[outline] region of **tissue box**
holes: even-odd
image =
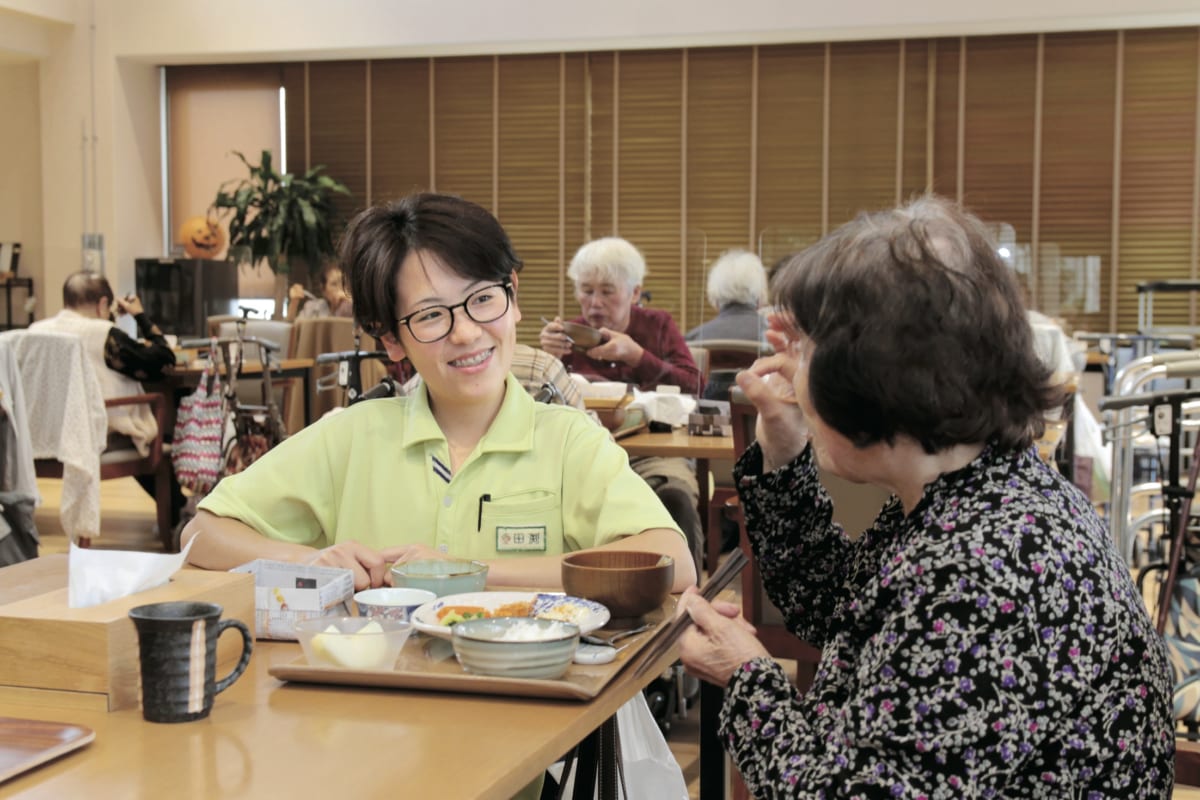
[[[298,640],[293,626],[297,621],[321,616],[349,614],[348,602],[354,594],[353,573],[347,569],[318,566],[307,566],[284,562],[260,559],[235,567],[232,572],[251,574],[254,578],[255,616],[256,637],[266,639]]]
[[[179,570],[168,584],[89,608],[67,608],[67,555],[51,555],[0,570],[0,690],[0,699],[35,700],[38,704],[109,711],[138,706],[139,660],[136,631],[127,613],[133,607],[149,603],[185,600],[217,603],[223,607],[222,619],[251,620],[254,611],[253,578],[245,575],[189,569]],[[224,675],[235,665],[241,652],[241,637],[227,633],[218,640],[218,676]]]

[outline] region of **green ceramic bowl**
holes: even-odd
[[[431,559],[413,561],[394,565],[391,570],[393,586],[422,589],[434,592],[439,597],[449,595],[482,591],[485,587],[488,571],[488,564],[479,561],[457,560],[439,560]]]

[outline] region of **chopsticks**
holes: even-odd
[[[672,647],[692,622],[691,616],[685,612],[674,618],[648,641],[645,648],[640,655],[641,661],[633,674],[635,678],[640,676]],[[740,548],[735,548],[716,572],[712,574],[701,588],[700,593],[705,600],[711,602],[747,564],[748,560]]]

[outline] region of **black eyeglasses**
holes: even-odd
[[[398,325],[405,325],[415,340],[422,343],[432,343],[449,335],[453,329],[455,309],[462,308],[469,319],[478,324],[491,322],[503,316],[509,309],[512,284],[508,281],[486,286],[476,290],[467,296],[463,302],[452,305],[432,305],[418,310],[398,320]]]

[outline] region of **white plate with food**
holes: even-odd
[[[587,634],[604,626],[610,620],[610,613],[604,605],[586,599],[555,593],[490,591],[449,595],[419,606],[409,617],[417,631],[449,640],[454,623],[465,619],[513,616],[524,616],[565,621],[578,625],[582,634]]]

